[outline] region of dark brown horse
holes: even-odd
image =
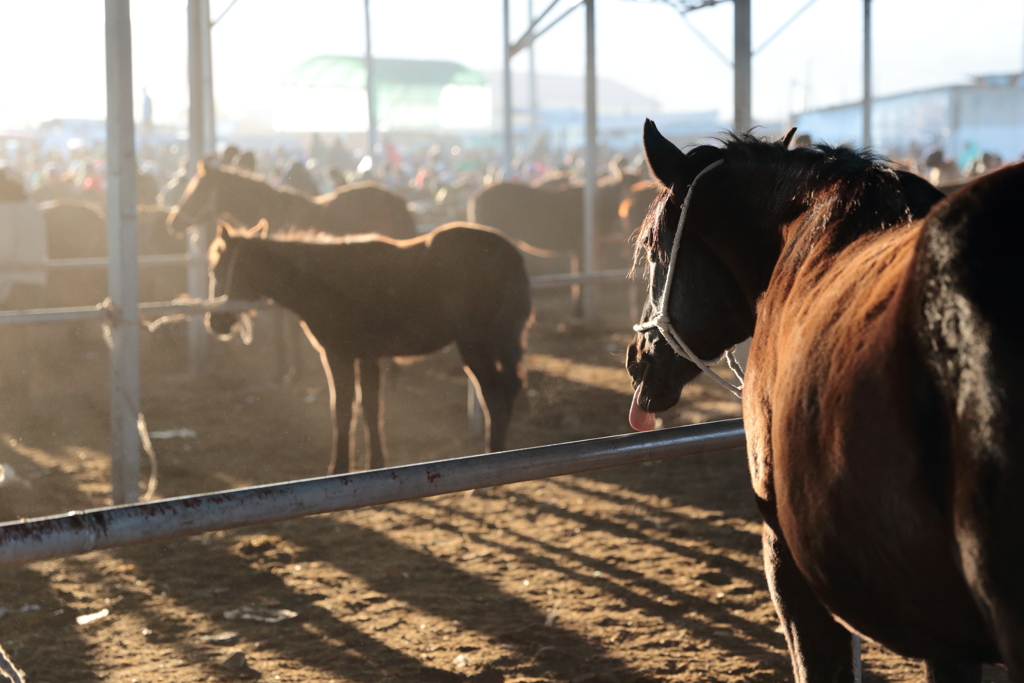
[[[48,257],[52,259],[67,259],[89,257],[105,257],[107,253],[107,220],[104,212],[92,203],[73,200],[55,200],[41,203],[39,207],[46,224]],[[108,294],[107,270],[101,267],[51,269],[46,294],[46,306],[56,307],[93,305],[102,301]],[[181,235],[170,234],[166,224],[168,213],[163,207],[139,205],[137,213],[137,242],[139,255],[183,255],[187,249]],[[184,269],[179,265],[147,265],[139,269],[140,301],[167,301],[184,292],[186,287]]]
[[[261,220],[266,220],[272,232],[294,229],[318,231],[338,235],[374,232],[398,239],[416,237],[415,222],[406,205],[405,200],[373,182],[354,183],[340,188],[331,193],[314,197],[289,189],[277,189],[264,182],[261,176],[235,168],[210,166],[200,163],[196,174],[185,190],[181,200],[168,216],[168,225],[177,233],[183,233],[187,227],[227,216],[243,225],[254,225]]]
[[[906,656],[926,659],[929,681],[978,683],[983,661],[1003,661],[1014,681],[1024,681],[1024,424],[1024,361],[1019,303],[1024,295],[1019,259],[1024,247],[1020,202],[1024,186],[1024,164],[997,171],[947,198],[919,177],[893,170],[864,153],[825,146],[789,150],[789,138],[775,144],[744,136],[682,153],[647,122],[643,138],[650,168],[664,188],[641,233],[637,251],[646,256],[651,291],[641,330],[628,352],[628,368],[636,388],[630,423],[643,430],[679,399],[681,386],[701,373],[697,365],[753,334],[742,402],[753,488],[765,519],[763,546],[768,584],[787,637],[797,681],[853,681],[850,628]]]
[[[583,188],[576,183],[560,180],[543,189],[513,182],[498,183],[484,188],[471,197],[467,210],[469,220],[493,226],[511,237],[541,249],[564,253],[577,264],[583,248]],[[618,208],[629,187],[639,177],[614,174],[599,179],[597,190],[596,238],[621,239]]]
[[[212,297],[247,300],[268,298],[298,314],[311,343],[318,349],[329,381],[334,434],[330,471],[348,471],[359,406],[352,403],[361,395],[362,410],[369,430],[370,468],[384,467],[383,408],[378,360],[382,357],[425,355],[455,342],[484,409],[486,441],[490,450],[503,450],[514,401],[522,385],[521,361],[527,329],[532,318],[529,285],[521,256],[516,247],[495,229],[464,223],[450,223],[416,239],[399,241],[377,235],[346,237],[319,235],[267,237],[266,222],[249,231],[237,231],[222,222],[210,251]],[[229,335],[239,318],[232,313],[213,313],[206,320],[211,332]]]

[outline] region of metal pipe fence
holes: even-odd
[[[311,515],[351,509],[656,460],[708,453],[743,447],[746,441],[741,419],[723,421],[481,455],[347,474],[106,508],[0,525],[0,566],[23,563],[237,527],[276,522]]]
[[[46,323],[67,323],[87,321],[101,321],[113,315],[113,310],[102,303],[94,306],[23,310],[19,311],[0,311],[0,325]],[[268,301],[226,301],[207,300],[187,303],[163,302],[139,303],[138,312],[154,316],[181,315],[200,315],[210,312],[239,312],[256,309],[273,308],[274,304]],[[558,274],[535,276],[530,279],[532,289],[547,289],[605,280],[620,280],[624,282],[630,271],[626,269],[577,274]],[[47,265],[59,267],[82,267],[106,265],[106,258],[63,259],[58,262],[50,261]],[[187,264],[195,260],[186,255],[171,255],[159,257],[140,257],[140,262],[159,265]]]

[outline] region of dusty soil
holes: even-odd
[[[567,681],[594,683],[793,680],[761,570],[758,514],[751,501],[744,454],[735,451],[565,477],[85,555],[0,570],[0,641],[34,683],[117,681],[182,683],[186,681],[488,682]],[[251,347],[237,341],[211,344],[208,374],[186,375],[183,325],[144,336],[143,407],[151,432],[191,429],[196,435],[154,440],[160,465],[159,496],[170,496],[323,475],[330,437],[325,383],[311,351],[304,351],[299,376],[282,384],[267,314]],[[87,325],[79,330],[33,327],[15,340],[23,355],[5,354],[5,377],[23,380],[0,398],[0,459],[21,481],[0,489],[0,520],[10,520],[108,504],[106,357],[99,334]],[[624,433],[631,390],[622,363],[630,320],[607,311],[598,327],[585,332],[559,322],[565,310],[562,299],[542,300],[528,353],[529,387],[518,403],[509,442],[512,448]],[[466,382],[454,350],[387,371],[387,436],[393,465],[479,453],[483,443],[466,431]],[[666,426],[738,416],[739,404],[712,385],[698,380],[664,421]],[[921,666],[869,644],[865,647],[866,681],[923,681]],[[609,311],[625,310],[624,300],[613,296]],[[985,680],[1003,680],[1001,670],[989,669]]]

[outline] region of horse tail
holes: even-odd
[[[526,375],[522,360],[527,343],[528,332],[534,318],[531,296],[531,286],[524,262],[520,254],[516,253],[516,258],[508,260],[505,284],[502,295],[495,312],[494,323],[501,328],[499,347],[499,355],[503,364],[516,369],[516,375],[521,382],[525,382]]]

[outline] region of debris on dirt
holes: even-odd
[[[17,475],[12,465],[8,463],[0,463],[0,488],[13,485],[17,485],[27,487],[31,487],[31,482]]]
[[[110,615],[110,611],[106,608],[93,613],[76,616],[76,623],[79,625],[86,625],[102,619]]]
[[[260,673],[249,666],[245,653],[241,651],[236,651],[220,664],[221,667],[233,673],[240,678],[257,678],[262,677]]]
[[[237,644],[239,640],[239,634],[231,631],[225,631],[216,634],[202,637],[201,640],[211,645],[224,646],[231,646]]]
[[[298,613],[287,609],[278,609],[266,607],[254,607],[244,606],[237,609],[225,611],[224,618],[231,620],[249,620],[267,623],[278,623],[298,617]]]
[[[191,439],[197,438],[197,434],[194,430],[186,428],[181,428],[177,429],[163,430],[149,432],[149,437],[152,439],[170,439],[174,438]]]

